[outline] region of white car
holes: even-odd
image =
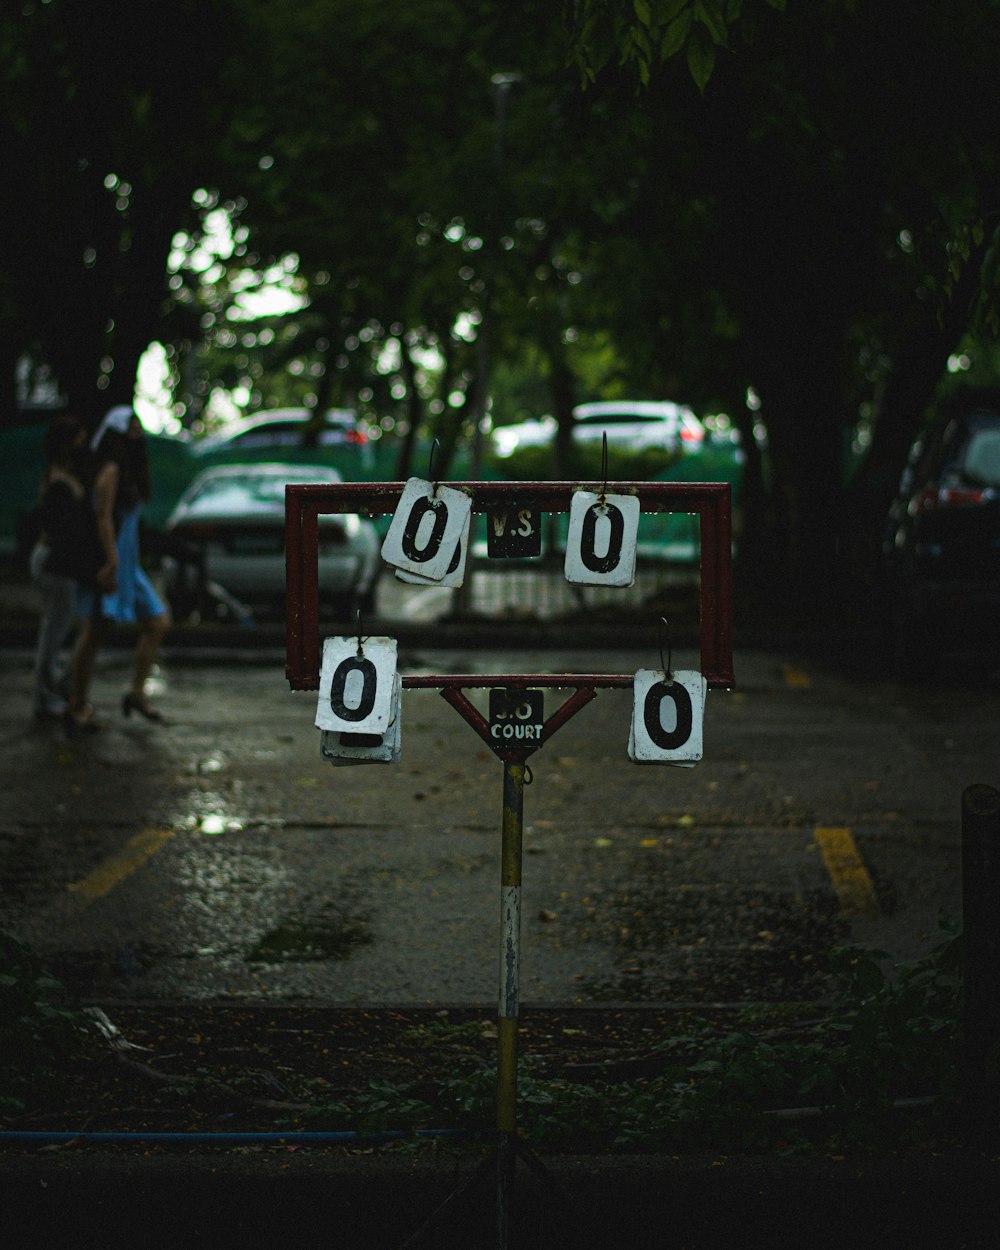
[[[600,442],[603,434],[607,433],[609,445],[617,445],[634,451],[657,446],[671,452],[700,450],[705,440],[705,428],[689,407],[666,401],[601,401],[579,405],[573,409],[573,438],[576,443]]]
[[[195,455],[214,456],[220,453],[251,451],[259,449],[302,446],[304,428],[315,416],[307,408],[281,408],[267,411],[241,421],[238,428],[219,435],[210,436],[191,443]],[[316,446],[344,446],[365,447],[369,441],[368,431],[358,420],[354,410],[333,408],[324,413],[322,426],[318,432]]]
[[[326,466],[272,463],[219,465],[203,471],[184,492],[167,521],[169,555],[165,560],[166,592],[177,620],[208,611],[249,621],[257,610],[283,608],[285,592],[285,485],[289,483],[341,483],[339,472]],[[376,586],[382,567],[379,538],[374,524],[353,514],[320,515],[318,565],[321,609],[350,622],[357,610],[373,612]]]
[[[491,441],[496,455],[505,459],[525,447],[538,446],[548,446],[554,438],[557,423],[553,417],[547,416],[541,419],[494,427],[491,432]]]

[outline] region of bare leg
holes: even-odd
[[[169,628],[170,621],[166,613],[140,622],[139,633],[133,659],[132,683],[129,695],[133,705],[139,708],[148,707],[145,697],[145,685],[155,663],[163,639]]]
[[[90,699],[89,695],[95,659],[98,648],[106,633],[106,623],[99,619],[87,618],[82,622],[80,634],[73,656],[71,668],[71,683],[68,710],[70,719],[77,724],[82,724],[90,718]]]

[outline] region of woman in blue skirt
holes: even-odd
[[[98,576],[99,590],[83,597],[79,607],[84,623],[74,657],[68,728],[86,729],[96,723],[88,697],[96,652],[110,624],[138,625],[138,636],[133,658],[131,686],[122,698],[122,712],[127,718],[133,711],[151,721],[162,722],[163,716],[149,701],[144,690],[170,622],[168,612],[141,566],[139,547],[139,523],[143,504],[151,497],[151,486],[147,445],[141,421],[130,406],[120,405],[109,410],[89,444],[95,459],[93,498],[98,531],[107,561]]]

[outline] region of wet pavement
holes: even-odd
[[[402,758],[394,765],[334,769],[320,759],[314,693],[288,691],[280,652],[232,653],[224,663],[180,647],[166,652],[153,694],[171,722],[164,727],[121,716],[117,706],[127,680],[128,652],[111,649],[101,657],[94,698],[111,725],[103,734],[73,738],[29,723],[30,656],[13,650],[0,658],[3,814],[0,818],[0,924],[23,937],[82,995],[93,999],[308,1001],[347,1005],[495,1003],[502,765],[450,706],[431,690],[404,693]],[[532,784],[526,788],[521,992],[525,1003],[575,1004],[802,1000],[822,993],[826,953],[850,939],[906,957],[924,952],[935,938],[939,912],[960,912],[959,803],[965,785],[998,783],[995,727],[1000,701],[997,684],[904,687],[845,673],[810,656],[781,650],[737,652],[737,690],[708,694],[704,760],[693,770],[631,764],[626,755],[631,693],[604,690],[531,759]],[[471,651],[402,644],[401,672],[630,672],[657,663],[646,651]],[[830,833],[855,857],[865,889],[852,896],[829,853]],[[548,711],[569,693],[546,691]],[[680,648],[674,666],[696,663]]]
[[[496,1003],[501,765],[434,691],[405,693],[402,758],[396,766],[334,769],[320,759],[314,695],[288,691],[279,633],[228,634],[221,650],[209,631],[172,635],[153,693],[171,721],[164,727],[122,717],[117,707],[128,676],[128,651],[110,648],[101,658],[94,695],[111,728],[88,739],[30,725],[30,625],[0,654],[0,926],[24,935],[80,996],[101,1002],[370,1004]],[[939,911],[961,910],[959,802],[968,784],[1000,784],[997,745],[1000,681],[980,669],[953,672],[937,685],[899,686],[836,650],[774,640],[736,650],[737,690],[708,694],[704,761],[691,771],[631,764],[625,756],[630,708],[626,692],[604,691],[531,760],[533,783],[526,789],[522,978],[527,1002],[605,1005],[797,999],[817,994],[829,945],[848,938],[907,958],[933,943]],[[997,1158],[968,1153],[855,1158],[653,1157],[546,1158],[546,1173],[521,1167],[510,1213],[512,1246],[761,1247],[994,1247],[998,1245]],[[46,1245],[69,1236],[101,1247],[264,1246],[291,1239],[304,1246],[399,1247],[474,1174],[475,1157],[431,1149],[418,1156],[284,1145],[76,1146],[2,1150],[6,1228],[12,1245]],[[655,637],[625,651],[611,633],[581,649],[502,650],[466,645],[448,630],[448,646],[428,646],[428,635],[400,629],[403,672],[626,671],[656,664]],[[497,1245],[495,1184],[486,1173],[422,1244],[466,1249]]]

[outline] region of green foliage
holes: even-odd
[[[563,417],[584,394],[670,394],[732,414],[749,445],[748,387],[759,395],[768,448],[748,459],[746,526],[787,581],[805,572],[823,582],[845,563],[835,553],[877,549],[872,512],[854,506],[864,489],[885,493],[949,357],[971,325],[985,340],[999,333],[992,90],[998,0],[959,0],[949,8],[904,0],[821,0],[783,12],[785,0],[564,0],[564,4],[386,0],[377,6],[336,1],[164,0],[151,15],[119,0],[96,20],[68,0],[0,9],[0,123],[17,175],[0,188],[0,209],[19,245],[0,261],[0,353],[9,413],[17,358],[49,363],[70,403],[90,412],[131,392],[135,360],[152,338],[166,345],[178,410],[193,429],[214,391],[235,391],[241,406],[344,402],[410,429],[468,440],[479,368],[489,360],[495,413],[506,421],[546,410]],[[242,304],[266,275],[310,301],[288,316],[252,317]],[[860,413],[874,436],[848,491],[839,460]],[[501,68],[522,76],[501,115],[490,78]],[[231,255],[213,249],[212,218],[224,211],[233,225]],[[182,85],[176,75],[176,31],[194,29]]]
[[[72,1077],[68,1065],[81,1048],[85,1020],[69,1003],[63,986],[47,972],[39,960],[25,944],[8,932],[0,930],[0,1088],[0,1111],[18,1111]]]
[[[883,953],[843,947],[831,952],[831,1007],[824,1019],[801,1019],[803,1007],[758,1008],[726,1023],[707,1021],[688,1023],[684,1032],[662,1039],[652,1054],[642,1057],[643,1072],[656,1071],[630,1080],[550,1071],[551,1060],[523,1059],[518,1082],[518,1125],[526,1140],[547,1151],[774,1150],[784,1152],[895,1149],[911,1144],[944,1144],[951,1132],[948,1115],[956,1100],[961,1011],[961,937],[951,924],[944,941],[926,958],[885,973]],[[466,1053],[448,1078],[430,1085],[376,1083],[351,1106],[341,1103],[318,1108],[311,1120],[328,1128],[403,1129],[446,1127],[473,1131],[488,1130],[494,1113],[496,1070]],[[481,1024],[420,1030],[428,1046],[482,1032]],[[905,1121],[892,1118],[896,1100],[938,1098],[922,1118]]]
[[[593,81],[601,70],[616,57],[620,63],[633,69],[643,87],[649,87],[655,71],[664,63],[685,51],[688,69],[699,91],[703,93],[715,66],[716,48],[728,48],[734,30],[752,28],[752,23],[741,19],[757,17],[763,4],[783,13],[787,0],[634,0],[631,7],[608,0],[570,0],[567,6],[575,56],[585,79]]]
[[[491,1032],[495,1038],[495,1025],[489,1022],[475,1020],[462,1023],[440,1020],[405,1031],[402,1038],[403,1042],[411,1042],[430,1049],[441,1047],[456,1043],[475,1042],[482,1039],[485,1032]]]

